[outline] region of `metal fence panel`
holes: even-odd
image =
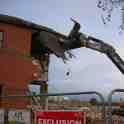
[[[113,97],[114,93],[119,92],[124,92],[124,89],[116,89],[112,90],[108,96],[108,102],[107,100],[108,104],[108,109],[106,121],[106,124],[124,124],[124,118],[122,117],[116,116],[112,116],[112,95]]]
[[[33,97],[45,97],[47,98],[49,96],[62,96],[77,95],[97,95],[95,96],[99,97],[101,105],[100,104],[101,108],[101,112],[100,112],[102,116],[101,116],[102,118],[102,124],[105,123],[105,104],[104,97],[99,92],[93,91],[89,91],[87,92],[73,92],[69,93],[71,92],[67,93],[46,93],[38,94],[36,95],[35,93],[35,96],[30,94],[24,95],[12,95],[4,96],[0,96],[3,99],[9,99],[13,100],[11,99],[15,100],[13,99],[17,98],[21,97],[20,98],[24,97],[29,99]],[[24,110],[9,110],[8,113],[8,122],[7,124],[23,123],[24,124],[31,124],[31,113],[29,114],[30,113]],[[91,110],[91,115],[94,116],[90,118],[95,118],[93,117],[97,115],[94,114],[93,115]],[[100,120],[95,120],[94,122],[98,122],[99,124],[101,124],[101,121],[100,123],[98,121]],[[94,123],[96,124],[98,123]]]

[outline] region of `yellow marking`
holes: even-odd
[[[81,42],[81,47],[86,47],[86,42],[84,41],[85,42]]]

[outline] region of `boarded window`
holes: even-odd
[[[3,46],[3,32],[0,31],[0,48],[4,47]]]
[[[2,95],[3,86],[1,84],[0,87],[0,95]]]

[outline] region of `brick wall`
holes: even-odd
[[[40,77],[34,77],[33,73],[38,73],[38,76],[40,76],[40,71],[36,65],[33,65],[32,60],[32,59],[26,56],[30,54],[31,44],[31,31],[22,27],[15,26],[15,25],[0,23],[0,31],[3,31],[4,33],[4,48],[0,48],[0,86],[2,86],[2,94],[8,95],[15,94],[20,91],[21,94],[27,92],[28,84],[30,81],[36,79]],[[10,108],[24,108],[29,102],[29,100],[22,98],[17,98],[15,99],[3,99],[0,102],[1,107]]]
[[[25,54],[30,54],[31,42],[32,34],[30,30],[25,28],[9,24],[1,23],[0,24],[0,31],[3,31],[4,33],[4,47],[7,48],[12,49],[10,50],[15,50],[17,52]]]

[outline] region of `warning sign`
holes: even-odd
[[[36,124],[86,124],[86,117],[84,112],[74,111],[50,111],[46,112],[48,111],[43,112],[39,111],[41,112],[36,112],[35,114],[35,118]]]

